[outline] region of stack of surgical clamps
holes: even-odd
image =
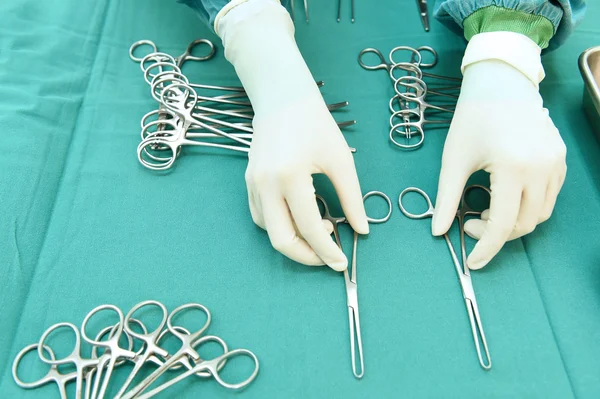
[[[224,388],[235,390],[246,388],[257,377],[260,363],[254,353],[246,349],[229,349],[224,340],[217,336],[205,334],[211,322],[211,313],[203,304],[190,303],[179,306],[169,313],[165,305],[158,301],[148,300],[135,305],[126,315],[115,305],[101,305],[90,311],[83,321],[80,329],[72,323],[65,322],[54,324],[43,333],[39,341],[23,348],[17,355],[13,363],[12,372],[15,383],[26,390],[52,383],[58,384],[60,399],[67,399],[67,385],[74,383],[76,399],[100,399],[107,397],[118,399],[149,399],[178,383],[191,377],[200,381],[212,378]],[[40,363],[44,364],[48,374],[34,381],[23,381],[22,376],[24,369],[31,369],[20,363],[31,364],[23,358],[36,351]],[[57,335],[65,336],[58,331],[69,331],[73,349],[68,356],[60,356],[50,347],[58,343]],[[233,359],[241,357],[249,359],[252,367],[245,367],[245,372],[234,366],[228,366]],[[205,355],[200,356],[199,351],[208,344],[219,347],[218,356]],[[170,352],[165,349],[169,337],[180,343],[179,349]],[[190,331],[181,325],[182,319],[193,325],[201,326]],[[234,374],[243,378],[237,382],[230,382],[232,369],[239,369]],[[148,321],[161,321],[147,324],[134,317],[134,313]],[[91,330],[103,325],[96,335],[89,335]],[[86,354],[82,344],[91,347],[91,355]],[[125,380],[111,377],[123,373]],[[147,312],[162,316],[158,320]],[[119,370],[120,366],[125,364],[132,366]],[[221,371],[225,366],[230,370],[225,374]],[[157,326],[150,332],[147,325]]]
[[[420,148],[424,141],[424,125],[449,125],[460,90],[461,79],[430,73],[423,70],[432,68],[437,64],[438,58],[437,53],[433,48],[426,46],[415,48],[404,46],[398,46],[391,50],[387,61],[379,50],[372,48],[366,48],[359,53],[358,62],[364,69],[371,70],[383,69],[387,71],[393,86],[394,94],[389,100],[390,120],[389,140],[398,147],[409,150]],[[378,59],[379,63],[375,65],[365,63],[363,58],[367,54],[374,54]],[[423,60],[425,53],[429,53],[433,58],[431,62],[426,64]],[[399,59],[403,54],[407,59]],[[439,82],[450,82],[445,85]]]
[[[141,141],[137,149],[137,155],[141,165],[154,170],[164,170],[170,168],[181,153],[182,146],[198,146],[216,148],[245,153],[249,152],[253,133],[252,122],[254,114],[251,104],[243,88],[234,86],[220,86],[191,83],[181,69],[186,61],[204,61],[213,57],[215,50],[213,43],[205,39],[200,39],[192,42],[183,54],[177,57],[158,51],[156,45],[148,40],[142,40],[133,44],[130,49],[130,59],[140,63],[146,82],[151,86],[151,96],[159,103],[158,107],[143,116],[141,122]],[[134,55],[142,45],[152,50],[142,57]],[[201,46],[207,47],[208,52],[201,56],[192,55],[193,51]],[[328,105],[330,111],[345,107],[349,102],[342,102]],[[340,128],[354,124],[355,120],[337,123]],[[318,87],[322,86],[323,82],[317,82]]]

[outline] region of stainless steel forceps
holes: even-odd
[[[404,149],[410,150],[418,148],[423,144],[425,135],[424,129],[424,125],[429,124],[450,124],[452,119],[427,119],[425,114],[428,109],[441,113],[453,114],[454,110],[453,107],[448,108],[430,104],[425,100],[427,95],[427,86],[422,80],[412,76],[404,76],[395,81],[394,88],[397,94],[389,101],[389,106],[392,113],[390,117],[390,128],[389,138],[392,143],[397,146]],[[408,142],[405,144],[398,142],[394,137],[395,134],[399,134],[410,140],[413,136],[419,138],[417,142],[412,144]],[[394,109],[394,103],[397,102],[402,105],[400,109]],[[397,118],[401,118],[401,122],[397,123],[393,122]],[[402,92],[399,86],[402,86],[408,91]],[[407,130],[410,134],[406,134]]]
[[[137,49],[143,46],[147,46],[150,47],[151,52],[144,55],[151,55],[156,60],[173,60],[175,65],[180,68],[181,68],[186,61],[205,61],[212,58],[215,54],[216,50],[212,42],[206,39],[196,39],[191,42],[183,53],[176,57],[172,57],[164,53],[158,53],[157,46],[155,43],[150,40],[141,40],[136,42],[130,47],[129,52],[130,58],[135,61],[144,64],[144,57],[138,57],[134,55]],[[207,53],[200,56],[193,55],[194,50],[199,46],[207,47],[208,51]]]
[[[417,4],[420,16],[421,21],[424,29],[428,33],[430,29],[429,22],[429,18],[427,0],[417,0]]]
[[[303,0],[304,12],[305,10],[306,23],[310,22],[309,21],[308,4],[308,0]],[[295,0],[291,0],[290,3],[290,11],[291,17],[293,21],[295,20],[294,1]]]
[[[490,190],[486,187],[479,185],[465,187],[456,216],[458,220],[462,261],[462,266],[457,256],[454,248],[450,240],[448,233],[444,234],[445,239],[458,275],[470,323],[475,346],[480,364],[483,369],[487,370],[491,369],[492,365],[491,359],[480,315],[469,269],[467,263],[464,225],[466,216],[480,215],[481,212],[473,210],[468,204],[466,198],[469,193],[474,190],[482,190],[490,196]],[[412,219],[417,219],[432,218],[434,213],[434,207],[428,195],[421,189],[414,187],[410,187],[403,190],[399,197],[399,206],[403,214]],[[425,212],[418,214],[414,214],[407,211],[403,203],[403,197],[409,193],[414,193],[418,194],[426,201],[428,208]],[[485,352],[485,360],[482,353]]]
[[[351,0],[351,22],[354,23],[355,21],[355,0]],[[342,0],[338,0],[337,17],[337,22],[339,23],[341,20],[341,6]]]
[[[360,323],[357,290],[357,266],[356,262],[357,254],[358,233],[353,231],[353,245],[351,267],[351,272],[344,270],[344,274],[347,302],[349,320],[351,355],[353,373],[356,378],[362,378],[364,374],[364,364]],[[321,196],[317,195],[316,198],[322,205],[323,210],[322,217],[332,223],[333,227],[333,236],[339,248],[342,249],[342,244],[338,228],[339,223],[347,223],[346,217],[333,217],[326,202]],[[378,196],[382,198],[387,202],[389,209],[387,214],[382,218],[375,218],[367,217],[368,222],[377,224],[386,222],[390,218],[392,211],[392,203],[388,196],[382,192],[376,191],[371,191],[363,196],[363,203],[371,196]],[[358,347],[358,351],[360,367],[360,372],[357,371],[356,352],[356,347]]]

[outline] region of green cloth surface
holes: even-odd
[[[552,218],[527,237],[508,243],[488,267],[472,275],[494,367],[487,373],[478,364],[458,280],[444,241],[430,235],[430,220],[407,220],[396,207],[398,194],[407,186],[419,186],[434,199],[446,129],[428,130],[424,147],[414,152],[402,152],[388,142],[390,82],[384,71],[363,71],[355,59],[362,48],[375,46],[385,54],[396,45],[432,45],[440,55],[439,73],[458,75],[465,42],[432,20],[432,32],[424,33],[414,2],[356,2],[356,24],[350,24],[348,8],[336,24],[336,2],[310,2],[310,25],[305,24],[298,8],[296,36],[303,53],[328,102],[350,101],[347,111],[335,114],[338,120],[356,119],[358,124],[344,133],[350,146],[358,148],[355,158],[363,191],[380,190],[390,195],[395,208],[389,223],[372,226],[370,236],[359,241],[358,280],[366,375],[360,382],[353,378],[350,365],[348,321],[343,276],[325,268],[311,268],[293,263],[272,249],[266,234],[251,222],[244,180],[245,156],[186,148],[169,173],[152,172],[140,166],[135,155],[141,116],[156,107],[138,66],[128,58],[128,48],[135,40],[152,39],[167,53],[179,55],[193,38],[210,38],[219,48],[215,60],[183,67],[192,81],[214,84],[237,84],[234,71],[224,58],[220,41],[185,7],[172,1],[149,0],[88,2],[15,0],[0,3],[0,120],[7,146],[0,159],[0,305],[3,313],[0,334],[0,398],[58,398],[54,383],[28,392],[17,387],[11,378],[12,359],[23,346],[37,341],[48,326],[65,320],[80,325],[86,313],[99,304],[112,303],[126,310],[145,299],[159,299],[171,309],[186,302],[199,302],[211,309],[214,319],[208,332],[223,337],[231,347],[251,348],[260,358],[261,371],[255,382],[242,393],[227,391],[211,380],[188,381],[160,397],[329,398],[395,397],[418,398],[600,398],[600,147],[582,110],[582,85],[576,58],[586,48],[600,44],[600,6],[590,3],[587,18],[566,45],[544,58],[547,77],[540,87],[546,104],[568,146],[568,175]],[[318,191],[333,201],[332,189],[322,178],[317,179]],[[346,253],[351,250],[350,234],[344,234]]]

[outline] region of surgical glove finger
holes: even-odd
[[[499,251],[507,240],[514,228],[516,224],[520,206],[522,189],[514,184],[512,174],[499,176],[492,174],[491,179],[491,196],[489,218],[487,226],[480,239],[469,256],[467,262],[469,268],[475,270],[484,267]]]
[[[333,225],[330,221],[326,219],[322,219],[323,226],[328,233],[329,235],[333,234],[333,229],[334,229]],[[297,236],[302,238],[302,236],[298,229],[298,228],[292,218],[292,222],[294,226],[295,231]]]
[[[338,157],[332,157],[334,160],[324,171],[331,181],[338,195],[344,213],[348,221],[356,232],[360,234],[369,234],[369,227],[362,197],[361,190],[353,158],[351,153],[348,149],[347,153],[338,154]]]
[[[284,194],[293,218],[300,232],[306,241],[323,261],[334,270],[339,271],[344,271],[347,267],[347,260],[344,254],[334,241],[332,240],[330,235],[321,222],[321,215],[316,201],[312,181],[312,177],[308,174],[299,176],[286,184]]]
[[[453,142],[447,142],[444,151],[438,187],[438,191],[432,224],[432,235],[437,236],[445,234],[449,229],[455,219],[460,200],[466,183],[472,172],[463,162],[460,158],[461,152],[455,151]]]
[[[539,224],[548,220],[552,213],[557,197],[565,178],[565,173],[557,173],[550,181],[546,189],[542,190],[539,186],[535,188],[530,187],[524,191],[517,224],[509,236],[507,242],[521,237],[531,232]],[[481,238],[487,226],[489,217],[489,209],[483,211],[479,219],[471,219],[465,223],[465,232],[471,237],[478,240]],[[561,172],[564,168],[560,168]]]
[[[326,219],[322,219],[322,222],[325,229],[330,236],[333,232],[333,228],[334,229],[333,225],[330,221]]]
[[[250,185],[247,184],[248,197],[249,207],[252,219],[253,219],[254,223],[264,230],[266,230],[266,226],[264,220],[262,212],[262,208],[259,200],[252,190]]]
[[[297,262],[313,266],[323,265],[324,263],[308,244],[306,241],[297,235],[295,230],[287,204],[284,198],[279,194],[275,192],[268,192],[263,194],[261,201],[263,205],[264,218],[269,238],[273,247],[278,251],[289,258]],[[325,231],[323,223],[319,220],[317,224]]]
[[[543,222],[549,219],[554,209],[558,195],[564,183],[566,175],[566,164],[563,164],[558,167],[558,170],[554,177],[549,182],[546,193],[546,199],[541,213],[539,223]]]
[[[540,175],[540,180],[531,183],[525,187],[522,193],[521,202],[516,224],[508,239],[511,240],[524,236],[534,231],[538,223],[539,217],[544,204],[547,185]]]
[[[465,233],[470,237],[476,240],[480,240],[482,236],[485,231],[487,224],[487,220],[482,219],[471,219],[465,222],[464,229]]]

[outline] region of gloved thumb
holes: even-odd
[[[442,166],[440,176],[434,214],[432,224],[432,235],[437,236],[445,234],[449,229],[455,219],[460,200],[466,183],[472,172],[462,162],[442,162]]]
[[[471,219],[465,222],[464,229],[466,234],[470,237],[476,240],[480,240],[484,233],[487,227],[489,216],[489,209],[487,209],[482,212],[479,219],[475,218],[476,219]]]

